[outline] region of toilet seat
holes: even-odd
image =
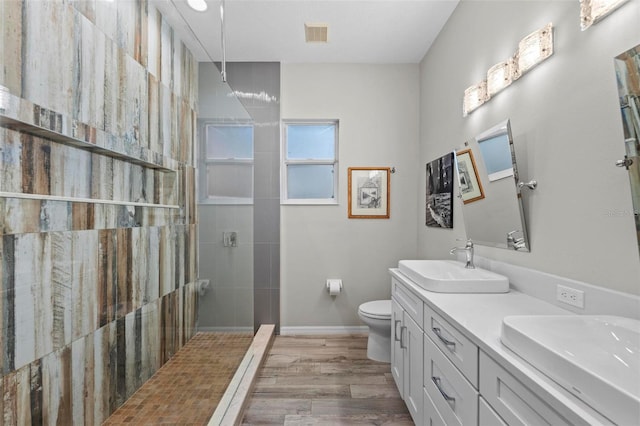
[[[377,300],[364,303],[359,306],[359,312],[364,316],[374,319],[380,319],[384,320],[391,319],[391,300]]]

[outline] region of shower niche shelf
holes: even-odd
[[[61,201],[159,208],[179,209],[179,205],[174,204],[176,193],[179,163],[175,160],[138,145],[124,145],[121,138],[109,133],[76,120],[55,111],[42,107],[27,100],[7,93],[0,85],[0,127],[25,133],[68,146],[134,164],[160,173],[157,181],[164,199],[159,203],[79,197],[71,196],[0,191],[0,197],[52,201]]]

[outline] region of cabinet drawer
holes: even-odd
[[[423,403],[424,409],[423,426],[447,426],[444,420],[438,411],[426,390],[424,390],[423,393],[424,400]]]
[[[394,278],[392,278],[392,297],[395,298],[402,307],[417,324],[422,328],[423,314],[423,302],[418,295],[413,292]]]
[[[481,351],[480,356],[480,392],[491,406],[509,426],[524,425],[537,425],[548,424],[557,426],[570,424],[541,399],[523,385],[514,377]]]
[[[478,410],[478,393],[457,369],[436,346],[431,339],[425,336],[424,341],[425,358],[424,373],[424,387],[446,424],[450,426],[459,425],[476,425],[478,420],[477,416]]]
[[[475,388],[478,389],[478,347],[445,320],[425,303],[424,305],[424,329],[425,333],[446,356],[464,375]]]
[[[482,426],[508,426],[490,406],[481,395],[479,398],[479,425]]]

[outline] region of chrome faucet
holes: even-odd
[[[459,251],[465,251],[466,257],[466,261],[465,268],[471,269],[475,269],[475,266],[473,262],[474,252],[474,245],[472,241],[468,239],[464,247],[455,247],[450,250],[450,254],[454,254]]]

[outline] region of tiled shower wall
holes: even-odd
[[[197,63],[160,14],[145,0],[83,1],[61,0],[53,1],[0,1],[0,85],[9,90],[0,94],[0,116],[18,117],[23,125],[0,126],[0,198],[0,374],[0,424],[100,424],[193,335],[196,311],[196,245],[193,149],[197,99]],[[174,204],[176,208],[130,205],[125,203]],[[6,193],[34,194],[42,199],[23,199]],[[52,130],[34,136],[34,127]],[[60,135],[79,143],[60,143]],[[99,153],[88,144],[105,149]]]
[[[226,68],[229,85],[238,96],[239,100],[254,121],[254,190],[253,229],[254,247],[253,251],[254,293],[253,298],[254,304],[253,313],[254,331],[262,324],[275,324],[277,334],[280,326],[280,63],[259,62],[228,63]]]

